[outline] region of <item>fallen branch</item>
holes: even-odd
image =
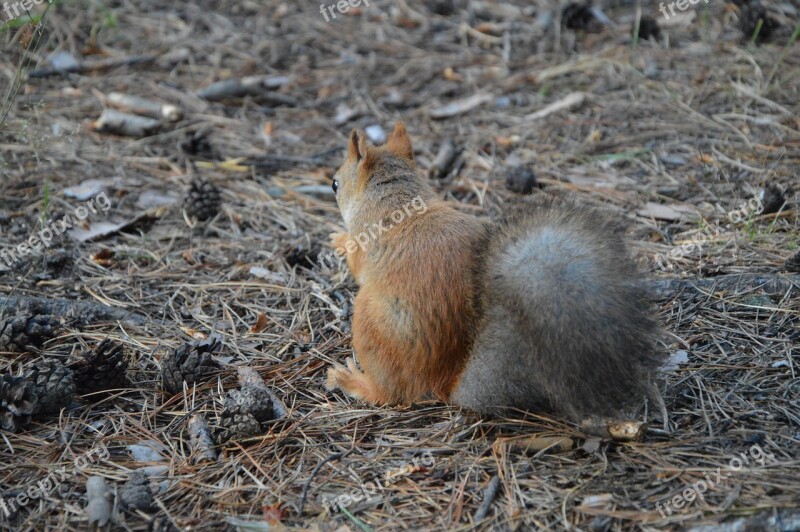
[[[138,96],[117,92],[112,92],[105,97],[105,102],[123,111],[159,120],[166,120],[172,122],[176,122],[182,119],[183,113],[181,109],[172,104],[159,102]]]
[[[160,121],[149,117],[126,113],[112,109],[105,109],[99,118],[91,124],[90,128],[95,132],[111,134],[130,137],[141,138],[152,135],[160,129],[162,125]]]
[[[249,77],[229,79],[216,82],[207,87],[197,91],[197,95],[202,98],[209,101],[219,101],[231,98],[238,98],[248,96],[262,96],[268,93],[268,91],[276,89],[284,85],[289,82],[289,78],[285,76],[249,76]]]
[[[8,296],[0,295],[0,316],[7,313],[16,315],[23,314],[32,314],[60,316],[70,321],[74,324],[82,325],[104,321],[122,321],[138,325],[144,324],[147,318],[134,312],[106,306],[90,301],[74,301],[62,299],[55,299],[27,296]]]
[[[572,110],[583,105],[586,101],[588,97],[587,93],[581,92],[575,92],[568,95],[562,99],[552,103],[538,111],[537,111],[526,116],[525,118],[529,120],[536,120],[544,118],[558,112],[566,110]]]
[[[675,298],[683,294],[697,294],[721,292],[733,292],[737,294],[758,291],[770,295],[784,294],[793,288],[800,290],[800,274],[732,274],[715,277],[683,279],[658,279],[649,281],[648,286],[654,300],[661,301]]]
[[[29,74],[29,78],[42,78],[66,74],[84,74],[104,71],[123,66],[133,66],[147,64],[154,62],[159,59],[159,55],[142,55],[119,58],[115,57],[99,60],[90,60],[78,62],[72,65],[62,68],[47,67],[33,70]]]

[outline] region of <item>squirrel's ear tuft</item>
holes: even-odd
[[[367,147],[366,136],[364,132],[356,129],[353,129],[350,135],[349,144],[349,158],[353,159],[357,162],[362,160],[367,155]]]
[[[403,157],[413,162],[413,148],[411,142],[404,124],[402,121],[398,121],[388,139],[387,143],[387,147],[389,151],[398,156]]]

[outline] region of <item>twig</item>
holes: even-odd
[[[333,454],[326,458],[315,467],[305,485],[302,492],[300,505],[298,513],[302,517],[308,493],[311,483],[323,466],[329,462],[343,458],[350,454],[355,449],[351,449]]]
[[[499,490],[500,484],[500,478],[495,474],[490,481],[489,485],[485,488],[483,500],[474,515],[473,522],[478,523],[484,519],[485,519],[496,496]]]

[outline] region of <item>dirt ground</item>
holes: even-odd
[[[0,372],[18,377],[45,361],[77,368],[104,338],[121,347],[127,367],[122,384],[76,395],[56,413],[35,415],[27,426],[0,432],[0,530],[86,530],[96,510],[87,510],[87,479],[102,477],[112,509],[110,529],[149,530],[392,530],[677,529],[714,530],[800,530],[800,319],[797,193],[800,181],[800,3],[764,0],[768,20],[754,38],[739,25],[758,8],[739,2],[709,0],[665,16],[655,2],[598,2],[603,17],[552,2],[374,0],[343,13],[311,4],[270,1],[81,0],[55,3],[37,27],[11,24],[0,10],[0,97],[8,94],[19,73],[24,78],[0,132],[0,324],[44,315],[49,325],[22,331],[40,345],[2,347]],[[448,138],[457,157],[432,183],[441,196],[469,213],[493,213],[516,195],[527,168],[537,179],[532,194],[569,193],[582,203],[610,211],[626,226],[636,259],[666,290],[653,301],[665,333],[664,407],[651,404],[640,416],[650,424],[641,442],[591,438],[563,420],[533,415],[487,419],[432,401],[394,409],[366,406],[323,388],[326,368],[351,356],[349,325],[356,286],[343,265],[328,261],[328,235],[343,227],[329,183],[352,127],[366,128],[378,141],[399,118],[407,122],[420,171],[427,173]],[[189,420],[202,415],[217,435],[240,367],[253,367],[286,408],[285,417],[259,423],[256,436],[228,439],[212,449],[219,457],[203,461],[190,441]],[[135,137],[106,133],[97,121],[115,91],[175,105],[183,114]],[[176,349],[215,333],[221,339],[213,372],[182,393],[164,390],[167,360]],[[257,89],[217,100],[207,91],[215,82],[266,75]],[[18,246],[49,227],[54,234],[48,246],[24,255]],[[148,506],[130,506],[123,495],[137,482],[153,497]],[[632,39],[632,27],[653,30],[648,18],[661,27],[657,37]],[[184,200],[191,184],[211,183],[193,204]],[[214,215],[204,222],[191,218],[199,200]],[[211,184],[221,193],[221,208],[215,209]]]

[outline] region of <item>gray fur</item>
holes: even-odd
[[[655,344],[659,329],[649,315],[648,300],[639,282],[640,277],[617,228],[606,216],[592,209],[542,194],[542,198],[519,205],[495,223],[488,240],[483,264],[475,274],[483,307],[481,324],[477,331],[472,355],[452,398],[454,402],[479,412],[496,412],[511,408],[532,411],[554,411],[579,420],[591,415],[610,416],[641,400],[647,393],[653,370],[658,365]]]

